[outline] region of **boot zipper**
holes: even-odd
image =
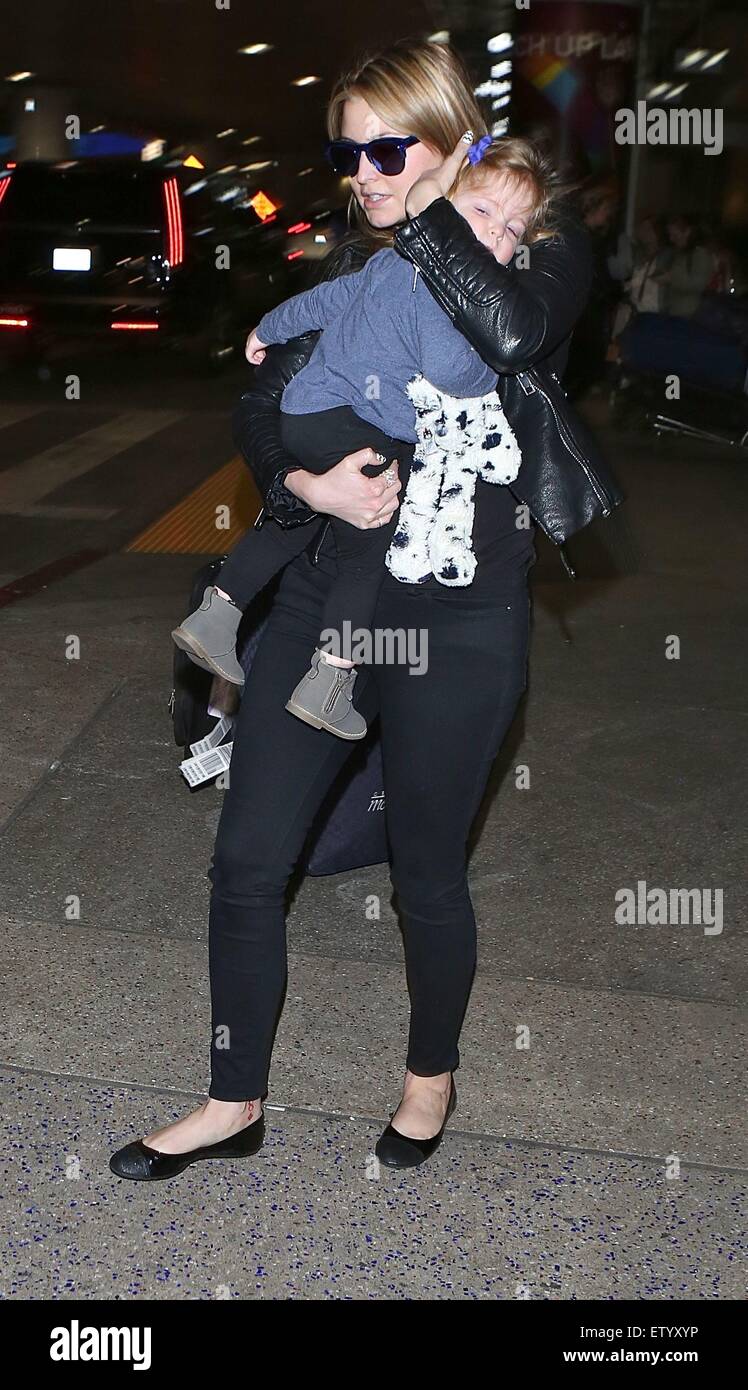
[[[337,697],[345,678],[342,674],[337,674],[330,690],[321,707],[323,713],[329,713],[336,702]]]

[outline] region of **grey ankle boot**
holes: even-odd
[[[337,667],[323,660],[320,649],[315,649],[310,670],[297,685],[285,708],[315,728],[322,728],[344,739],[360,739],[366,736],[367,723],[352,705],[352,693],[357,674],[356,670]]]
[[[211,585],[205,589],[202,603],[171,635],[177,647],[184,651],[199,667],[218,675],[235,685],[244,685],[244,672],[236,656],[236,640],[243,611],[216,593],[215,586]]]

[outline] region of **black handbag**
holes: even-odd
[[[302,870],[312,876],[324,876],[388,861],[388,852],[385,826],[382,760],[377,721],[364,739],[357,743],[329,791],[310,829],[300,861]],[[205,738],[217,725],[217,716],[208,712],[214,677],[194,664],[185,653],[174,647],[173,688],[169,704],[176,743],[188,758],[191,745]],[[258,595],[244,612],[236,645],[240,662],[248,675],[267,622],[278,578]],[[219,557],[202,566],[195,574],[188,613],[200,605],[206,586],[215,582],[225,557]],[[216,782],[218,774],[189,789],[194,793]]]

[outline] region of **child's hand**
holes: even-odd
[[[245,350],[245,355],[250,364],[255,365],[260,365],[264,359],[267,345],[262,342],[257,336],[256,331],[252,330],[248,337]]]
[[[473,141],[473,131],[467,131],[460,139],[451,154],[435,167],[424,171],[411,187],[406,197],[405,204],[407,216],[411,218],[416,216],[438,198],[446,196],[462,167],[467,156],[468,149]]]

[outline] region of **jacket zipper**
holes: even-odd
[[[528,376],[532,388],[529,392],[522,379],[522,374],[518,374],[520,382],[527,395],[537,391],[546,402],[554,416],[561,438],[568,450],[578,463],[584,472],[598,500],[601,504],[603,516],[609,516],[611,508],[607,504],[607,498],[601,490],[601,485],[589,466],[576,449],[552,401],[545,391]],[[553,373],[555,381],[559,379]]]
[[[330,524],[329,519],[322,529],[312,559],[312,564],[316,565],[318,562],[319,553],[327,532],[327,530]]]

